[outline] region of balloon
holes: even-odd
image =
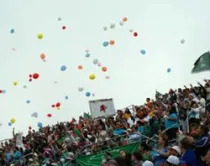
[[[31,128],[33,127],[29,126],[29,130],[33,129]]]
[[[11,118],[10,121],[11,124],[13,124],[17,121],[16,120],[15,118]]]
[[[139,33],[135,32],[133,33],[134,37],[137,37],[139,35],[137,34]]]
[[[57,107],[57,110],[60,110],[60,107]]]
[[[81,92],[85,89],[83,87],[79,87],[78,90],[80,92]]]
[[[56,107],[60,107],[61,103],[59,101],[57,104],[56,102]]]
[[[85,57],[89,58],[87,57],[90,57],[90,53],[87,52],[85,56]]]
[[[33,79],[29,79],[30,83],[32,80]]]
[[[120,20],[119,25],[123,26],[125,24],[121,21]]]
[[[39,78],[39,74],[38,73],[34,73],[33,76],[34,79],[38,79]]]
[[[114,40],[110,40],[109,44],[112,45],[116,44],[115,43],[115,41]]]
[[[80,64],[78,67],[79,70],[82,70],[83,68],[82,64],[81,66]]]
[[[109,29],[107,28],[109,27],[105,26],[103,27],[104,31],[107,31]]]
[[[115,28],[115,24],[113,23],[111,24],[110,25],[110,29],[114,29]]]
[[[106,67],[102,67],[102,71],[105,72],[107,71],[107,68]]]
[[[3,93],[3,90],[0,90],[0,93]]]
[[[170,67],[169,69],[168,67],[167,72],[170,73],[171,71]]]
[[[0,127],[1,126],[4,124],[0,123]]]
[[[40,56],[41,59],[44,60],[45,60],[46,56],[44,53],[41,53]]]
[[[123,22],[127,22],[128,18],[127,20],[127,17],[124,17],[123,20]]]
[[[184,41],[186,40],[182,39],[180,40],[181,44],[184,44],[186,42]]]
[[[27,105],[28,104],[32,102],[30,100],[26,100]]]
[[[52,105],[53,109],[55,106],[56,105]]]
[[[68,100],[68,96],[65,96],[65,99]]]
[[[43,39],[43,34],[39,33],[37,36],[37,37],[39,40]]]
[[[5,94],[6,92],[6,90],[2,90],[2,93]]]
[[[133,31],[133,29],[128,30],[132,33]]]
[[[37,112],[33,112],[35,113],[31,114],[32,117],[37,118],[38,117],[38,113]]]
[[[58,17],[58,21],[61,21],[63,19],[60,17]]]
[[[16,31],[13,29],[11,29],[10,32],[12,34]]]
[[[13,84],[15,86],[19,85],[17,84],[19,83],[15,81]]]
[[[94,80],[95,79],[95,75],[94,74],[90,74],[89,78],[90,80]]]
[[[12,125],[9,121],[8,126],[12,126]]]
[[[101,63],[98,63],[98,67],[102,66],[101,65]]]
[[[42,126],[44,125],[40,122],[36,125],[40,128],[44,127]]]
[[[92,96],[95,97],[95,93],[92,93]]]
[[[142,53],[140,54],[144,54],[142,55],[146,54],[146,51],[144,50],[139,51]]]
[[[107,79],[108,79],[111,77],[109,76],[104,77]]]
[[[86,92],[86,96],[88,97],[92,94],[90,92]]]
[[[65,30],[66,28],[66,26],[63,26],[62,29]]]
[[[61,71],[64,71],[68,68],[64,65],[63,65],[60,67]]]
[[[105,46],[106,48],[109,44],[109,42],[105,41],[103,43],[104,48]]]
[[[93,64],[98,64],[99,60],[98,59],[94,59],[93,62]]]
[[[27,87],[27,85],[24,85],[23,88],[26,89]]]
[[[52,114],[47,114],[47,115],[49,118],[52,117]]]

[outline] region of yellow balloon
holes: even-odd
[[[60,110],[60,107],[57,107],[57,110]]]
[[[15,85],[13,86],[17,86],[18,84],[19,83],[15,81],[13,84]]]
[[[90,74],[89,79],[94,80],[95,79],[95,75],[94,74]]]
[[[38,39],[42,39],[43,38],[43,34],[39,33],[37,36]]]
[[[15,117],[14,119],[13,117],[10,121],[10,123],[14,124],[16,121]]]

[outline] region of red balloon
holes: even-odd
[[[61,104],[58,102],[57,104],[56,102],[56,107],[60,107]]]
[[[38,73],[34,73],[33,76],[34,79],[36,79],[40,76],[39,75]]]
[[[52,105],[53,109],[55,106],[56,105]]]
[[[31,78],[32,76],[30,73],[29,77]]]
[[[48,117],[52,117],[52,114],[47,114]]]
[[[66,26],[63,26],[62,29],[65,30],[66,28]]]
[[[134,37],[137,37],[139,35],[137,34],[139,33],[135,32],[133,33]]]
[[[30,83],[32,80],[33,79],[29,79]]]
[[[31,128],[33,127],[29,126],[29,130],[33,129]]]
[[[4,91],[0,90],[0,94],[1,93]]]

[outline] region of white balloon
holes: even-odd
[[[98,64],[99,60],[98,59],[94,59],[93,62],[94,64]]]
[[[81,92],[85,89],[83,87],[79,87],[78,90],[80,92]]]
[[[186,42],[184,41],[186,40],[182,39],[179,41],[183,44]]]
[[[103,27],[104,31],[107,31],[109,29],[107,28],[109,27],[105,26]]]
[[[122,27],[124,25],[123,21],[120,21],[119,23]]]
[[[110,23],[110,28],[113,29],[115,28],[115,24],[113,22],[111,25]]]
[[[33,112],[35,113],[31,114],[32,117],[37,118],[38,117],[38,113],[37,112]]]
[[[63,19],[60,17],[58,17],[58,21],[61,21]]]
[[[133,31],[133,29],[128,30],[132,33]]]

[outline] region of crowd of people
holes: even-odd
[[[155,100],[147,98],[144,105],[138,106],[131,110],[127,108],[124,110],[117,110],[115,116],[100,117],[94,119],[90,117],[81,117],[77,120],[73,118],[71,121],[67,122],[58,123],[52,126],[41,127],[39,131],[29,130],[27,136],[22,136],[21,133],[14,133],[14,138],[1,143],[0,154],[0,166],[14,165],[15,166],[24,166],[55,165],[59,166],[70,165],[77,165],[77,156],[84,155],[96,154],[104,150],[104,157],[99,165],[106,166],[210,166],[210,135],[209,131],[210,127],[210,80],[205,80],[204,84],[199,83],[195,86],[186,87],[175,90],[170,89],[168,93],[164,94],[156,93]],[[138,150],[133,153],[121,150],[118,156],[114,157],[107,149],[126,145],[134,141],[141,142]]]

